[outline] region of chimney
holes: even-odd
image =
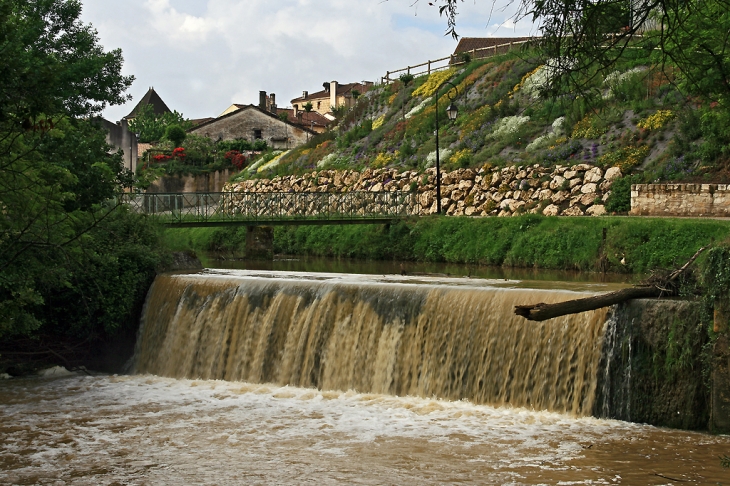
[[[326,93],[330,91],[330,84],[329,82],[325,82],[323,83],[323,87]]]
[[[330,90],[329,88],[330,96],[330,108],[333,109],[337,107],[337,88],[338,84],[337,81],[331,81],[330,84]]]
[[[308,93],[309,95],[308,91],[303,91],[303,98],[306,99],[308,98]]]
[[[260,91],[259,94],[259,108],[264,111],[267,111],[267,95],[266,91]]]
[[[277,107],[276,104],[276,96],[273,92],[270,96],[270,111],[276,114]]]
[[[295,118],[297,117],[299,112],[298,111],[298,106],[299,105],[295,104],[293,106],[293,115]]]

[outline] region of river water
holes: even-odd
[[[549,302],[621,287],[614,283],[554,283],[397,276],[390,277],[260,271],[210,270],[159,277],[150,293],[136,358],[138,374],[125,376],[81,375],[58,370],[41,377],[0,380],[0,484],[97,485],[217,484],[525,484],[599,485],[730,484],[730,470],[722,469],[720,457],[730,453],[730,437],[667,429],[593,417],[603,336],[611,320],[606,310],[531,324],[512,315],[514,303]]]
[[[730,452],[730,438],[585,417],[507,407],[500,408],[422,398],[329,391],[262,384],[140,376],[78,376],[8,380],[0,385],[0,484],[96,485],[227,484],[551,484],[578,485],[615,484],[641,485],[678,484],[730,484],[730,472],[721,468],[718,456]]]

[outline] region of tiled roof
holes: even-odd
[[[290,123],[303,126],[303,127],[308,128],[315,126],[325,127],[331,122],[325,117],[316,111],[306,112],[300,109],[297,113],[301,115],[301,119],[299,116],[295,117],[293,109],[277,109],[278,114],[287,113],[287,118]]]
[[[210,117],[205,117],[207,118],[193,119],[189,120],[193,128],[194,127],[210,121],[214,120],[216,118]]]
[[[296,126],[309,132],[314,133],[310,131],[309,126],[302,126],[289,120],[285,121],[280,120],[277,115],[268,111],[264,110],[257,106],[252,104],[247,105],[235,105],[240,107],[240,109],[235,111],[230,112],[217,118],[212,118],[208,121],[204,122],[189,129],[188,132],[199,129],[203,127],[214,123],[220,120],[234,116],[240,113],[241,111],[251,109],[257,110],[262,113],[275,119],[279,120],[283,123]]]

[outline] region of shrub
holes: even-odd
[[[669,110],[658,110],[658,111],[644,119],[638,122],[636,125],[639,128],[649,130],[655,130],[660,128],[664,126],[669,120],[673,119],[675,115],[673,111]]]
[[[165,134],[165,138],[169,140],[173,143],[176,148],[181,146],[187,135],[186,131],[182,127],[178,125],[171,125],[166,128]]]

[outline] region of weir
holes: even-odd
[[[466,399],[477,404],[505,405],[591,416],[596,407],[596,397],[607,316],[606,309],[534,323],[513,315],[513,305],[561,301],[576,297],[576,292],[512,288],[514,283],[460,279],[429,279],[374,277],[210,270],[199,274],[159,275],[148,296],[136,352],[136,371],[171,377],[241,381],[405,396],[436,397],[452,400]]]

